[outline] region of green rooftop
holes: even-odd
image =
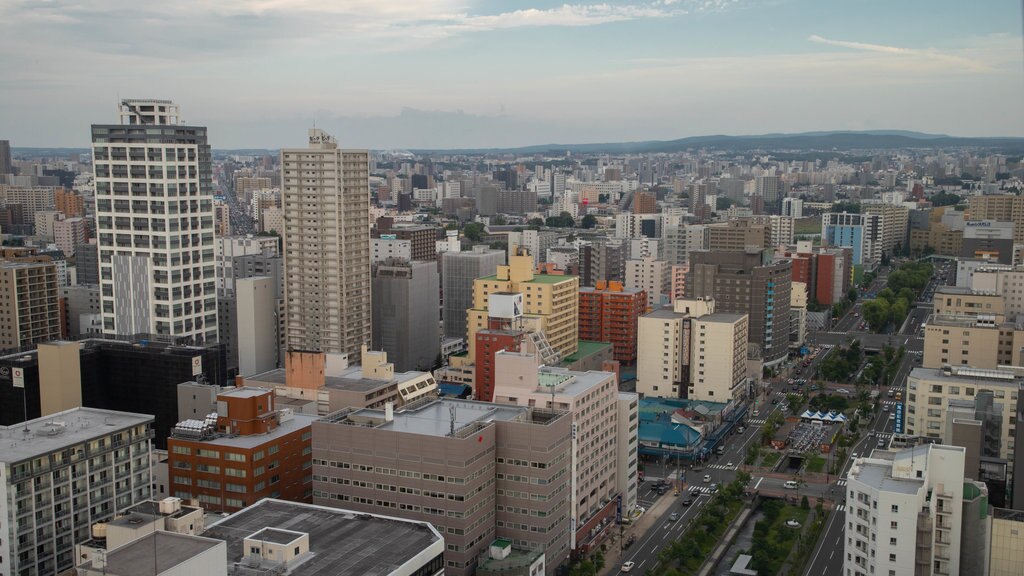
[[[612,346],[610,343],[590,341],[578,340],[578,350],[574,353],[566,357],[562,361],[563,364],[571,364],[576,362],[583,358],[585,358],[601,352],[603,350]]]
[[[575,276],[565,275],[535,274],[533,280],[529,281],[530,282],[544,284],[555,284],[578,278]],[[488,276],[479,278],[481,280],[498,281],[497,275]]]

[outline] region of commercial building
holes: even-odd
[[[85,335],[92,335],[97,336],[101,334],[100,307],[100,288],[95,285],[79,285],[63,287],[59,290],[62,301],[62,310],[63,316],[61,320],[62,330],[69,339],[76,340]]]
[[[581,287],[579,294],[579,338],[587,341],[610,342],[613,346],[614,358],[621,363],[631,365],[635,363],[637,355],[637,327],[638,319],[646,310],[648,304],[646,294],[642,289],[626,288],[620,283],[599,281],[596,287]]]
[[[798,198],[787,197],[782,199],[782,215],[798,219],[803,217],[803,205],[804,203],[802,199]]]
[[[637,191],[633,196],[631,209],[634,214],[652,214],[657,213],[657,197],[653,194],[643,191]]]
[[[235,273],[236,259],[243,256],[261,256],[272,257],[279,256],[279,238],[274,236],[260,236],[247,235],[239,236],[216,237],[214,244],[214,251],[216,266],[216,285],[219,296],[232,297],[234,290],[234,283],[237,278],[249,277],[243,273]]]
[[[523,293],[523,317],[537,331],[543,332],[554,351],[564,357],[576,352],[578,345],[578,315],[579,305],[578,298],[579,278],[574,276],[535,274],[532,255],[521,249],[510,257],[510,264],[499,266],[495,275],[479,278],[474,282],[473,306],[466,311],[468,330],[467,342],[475,342],[477,331],[488,328],[488,297],[495,293]],[[470,360],[474,358],[475,351],[470,347]]]
[[[1024,244],[1024,197],[1013,195],[982,195],[968,197],[967,220],[988,220],[1004,222],[1012,222],[1014,226],[1014,244]]]
[[[4,447],[0,452],[0,527],[4,536],[0,541],[0,572],[6,575],[59,574],[76,566],[75,543],[88,540],[93,524],[112,519],[117,512],[149,498],[151,489],[150,460],[153,416],[87,408],[75,408],[0,429]]]
[[[61,338],[61,304],[56,267],[52,261],[28,261],[35,258],[27,258],[22,261],[0,261],[0,350],[10,350]]]
[[[780,362],[787,356],[789,347],[792,264],[789,260],[772,261],[765,250],[715,252],[709,251],[691,253],[690,271],[685,286],[687,299],[714,299],[716,312],[749,315],[749,352],[766,363]]]
[[[581,284],[587,286],[595,286],[598,281],[625,281],[626,277],[625,263],[627,259],[629,248],[629,244],[622,239],[611,239],[603,238],[594,240],[582,246],[580,252],[580,264]]]
[[[640,318],[638,325],[638,350],[636,391],[645,397],[674,398],[687,398],[693,400],[707,400],[725,404],[738,399],[746,392],[747,375],[748,321],[745,315],[717,313],[714,299],[696,300],[681,299],[673,302],[673,308],[656,310]]]
[[[707,251],[744,251],[748,249],[766,249],[772,247],[771,232],[771,226],[756,221],[752,218],[738,220],[733,220],[728,222],[708,225],[706,229],[707,233]]]
[[[211,153],[205,127],[180,125],[178,105],[167,100],[124,100],[119,105],[120,125],[92,125],[92,143],[104,334],[113,335],[152,334],[171,337],[181,342],[199,344],[217,339],[217,312],[214,260],[214,225]]]
[[[931,575],[988,574],[989,514],[985,485],[965,478],[965,451],[962,447],[928,444],[904,450],[855,459],[847,478],[846,519],[844,542],[844,573],[853,576],[868,576],[872,574],[912,574]]]
[[[217,411],[199,419],[185,419],[173,428],[168,443],[169,494],[187,501],[197,501],[204,509],[212,511],[236,511],[267,497],[307,503],[312,496],[311,457],[311,424],[318,416],[294,413],[289,409],[276,409],[273,390],[246,386],[225,389],[216,395]]]
[[[436,262],[392,260],[373,264],[372,348],[386,352],[397,371],[430,370],[437,364],[440,353],[439,299],[440,289]]]
[[[822,215],[822,246],[827,247],[851,248],[852,254],[852,264],[857,265],[880,261],[883,252],[882,231],[882,217],[876,214],[854,214],[844,213],[827,213]]]
[[[987,261],[974,261],[958,260],[957,281],[957,287],[961,286],[961,277],[965,280],[965,286],[978,293],[994,293],[1002,298],[1006,318],[1015,319],[1024,312],[1024,267],[995,264]]]
[[[1004,298],[992,292],[977,292],[970,289],[947,286],[937,289],[933,302],[933,312],[924,329],[924,346],[922,366],[929,368],[940,368],[946,365],[965,366],[986,369],[996,369],[1000,366],[1019,366],[1024,364],[1024,326],[1006,318]]]
[[[997,507],[992,509],[990,539],[989,576],[1012,576],[1019,572],[1020,567],[1024,561],[1024,512]]]
[[[595,541],[600,541],[602,532],[611,524],[622,496],[623,503],[635,499],[637,454],[628,452],[631,442],[609,442],[609,438],[618,438],[619,394],[615,374],[608,372],[579,372],[542,365],[533,353],[504,351],[497,353],[494,401],[499,404],[517,404],[524,407],[543,406],[553,410],[568,411],[572,418],[574,437],[570,479],[571,517],[574,534],[571,542],[573,549],[587,549]],[[621,483],[617,475],[621,466],[628,475]],[[631,511],[623,507],[623,514]],[[624,486],[625,492],[618,491]]]
[[[437,227],[418,224],[404,223],[395,223],[392,217],[382,217],[377,219],[376,225],[371,231],[372,238],[409,241],[410,254],[405,259],[420,261],[437,261],[436,243],[440,231]]]
[[[569,478],[573,447],[571,415],[549,410],[443,398],[416,403],[399,410],[344,409],[313,423],[314,503],[432,523],[445,538],[445,575],[466,576],[473,574],[483,553],[496,538],[506,538],[524,548],[544,551],[549,576],[569,556],[570,542]]]
[[[750,220],[753,224],[762,225],[768,228],[769,234],[768,244],[764,247],[769,248],[774,248],[792,243],[794,239],[795,223],[795,219],[789,216],[773,215],[759,215],[750,217]]]
[[[366,150],[340,150],[333,137],[319,129],[310,129],[308,149],[285,149],[281,151],[282,197],[285,220],[284,240],[285,262],[286,337],[288,349],[350,354],[353,358],[370,339],[371,319],[369,227],[369,156]]]
[[[850,288],[852,265],[852,251],[848,249],[815,248],[810,241],[801,241],[795,246],[786,247],[780,254],[792,262],[792,282],[801,282],[807,285],[808,298],[820,305],[829,306],[840,302],[845,299]]]
[[[485,246],[475,246],[472,251],[458,252],[444,252],[441,257],[442,269],[441,273],[444,309],[443,311],[444,337],[464,339],[467,337],[467,320],[466,311],[473,307],[474,283],[476,279],[494,275],[497,271],[498,267],[506,263],[506,254],[504,250],[492,250]]]
[[[898,253],[908,245],[909,209],[901,205],[881,202],[863,202],[861,206],[861,213],[869,215],[875,215],[879,216],[880,234],[880,248],[883,253],[891,256]]]
[[[998,264],[1010,265],[1014,264],[1014,230],[1015,224],[1011,222],[1001,222],[985,220],[971,220],[964,223],[963,240],[960,256],[964,258],[985,259]]]
[[[99,272],[98,245],[93,241],[81,244],[75,247],[76,272],[77,282],[79,284],[99,285]]]
[[[153,415],[154,445],[161,449],[166,448],[166,439],[178,419],[177,384],[201,377],[208,384],[224,386],[227,372],[224,347],[218,344],[199,346],[180,346],[152,340],[144,335],[136,338],[123,340],[91,339],[78,342],[54,342],[39,346],[37,350],[0,357],[0,424],[12,425],[23,420],[23,404],[29,419],[45,416],[79,405],[95,408]],[[23,374],[24,388],[16,387],[12,375],[17,367]]]
[[[671,285],[670,280],[670,264],[662,260],[658,260],[653,257],[645,257],[641,259],[631,259],[626,261],[625,286],[632,290],[641,291],[646,295],[646,309],[654,309],[668,302]]]

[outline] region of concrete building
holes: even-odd
[[[924,329],[924,346],[922,366],[929,368],[940,368],[946,365],[965,366],[993,370],[1001,366],[1024,366],[1024,326],[1007,319],[1003,298],[991,292],[980,292],[954,287],[939,287],[934,297],[933,312]]]
[[[396,259],[408,261],[412,260],[412,240],[403,240],[385,235],[385,238],[371,238],[371,265],[380,262],[391,259]]]
[[[229,297],[233,296],[235,278],[248,277],[243,274],[236,274],[234,269],[237,256],[263,255],[271,257],[280,255],[278,237],[247,235],[245,236],[236,236],[216,237],[214,244],[214,252],[216,267],[216,288],[219,296]]]
[[[223,237],[232,235],[232,229],[230,211],[230,207],[226,202],[219,200],[214,200],[213,209],[214,207],[214,231],[216,237]]]
[[[563,358],[577,351],[579,338],[578,297],[579,281],[578,277],[534,273],[533,258],[528,252],[521,250],[509,258],[510,264],[499,266],[495,275],[479,278],[474,282],[473,306],[466,311],[468,334],[467,342],[475,342],[477,331],[488,328],[488,296],[497,293],[521,293],[524,297],[523,317],[532,325],[533,329],[544,333],[551,347]],[[469,353],[471,361],[475,352],[471,347]]]
[[[581,247],[580,258],[580,264],[581,284],[587,286],[595,286],[598,281],[615,281],[624,282],[626,278],[625,263],[628,257],[629,245],[624,239],[612,239],[602,238],[590,242]]]
[[[689,264],[682,265],[672,265],[670,271],[670,286],[669,299],[670,303],[685,297],[685,289],[686,277],[689,272]]]
[[[61,213],[55,210],[41,210],[34,213],[34,236],[49,242],[54,241],[54,224],[62,217]]]
[[[9,140],[0,140],[0,175],[13,174],[12,163],[12,157],[10,144]]]
[[[781,250],[781,255],[791,260],[793,282],[801,282],[807,285],[808,298],[821,305],[828,306],[841,302],[847,295],[850,287],[852,267],[852,250],[846,249],[813,248],[811,241],[800,241],[795,247],[791,246]]]
[[[647,297],[647,309],[654,309],[668,302],[671,285],[670,280],[670,264],[662,260],[657,260],[651,257],[640,259],[631,259],[626,261],[626,271],[625,286],[633,290],[643,291]]]
[[[906,248],[908,240],[909,214],[909,209],[901,205],[881,202],[866,202],[861,205],[861,213],[869,215],[875,215],[879,216],[881,252],[891,256]]]
[[[839,214],[835,213],[827,213],[822,215],[822,247],[831,247],[850,248],[852,252],[852,264],[857,265],[880,261],[883,251],[882,217],[876,214],[852,214],[843,212]]]
[[[99,265],[98,246],[94,241],[81,244],[75,247],[76,275],[78,284],[99,285]]]
[[[624,482],[627,492],[635,492],[637,454],[627,452],[631,443],[609,442],[610,438],[618,438],[619,393],[615,374],[610,372],[578,372],[541,365],[533,353],[497,352],[494,400],[497,404],[516,404],[523,407],[542,406],[552,410],[568,411],[572,417],[573,445],[569,483],[571,526],[573,532],[571,543],[572,549],[588,549],[589,543],[602,541],[601,533],[611,525],[617,509],[620,483],[617,474],[621,464],[626,469],[627,477]],[[631,511],[623,507],[623,514]],[[624,503],[631,498],[623,496]]]
[[[781,362],[788,354],[792,269],[792,263],[787,260],[771,261],[766,251],[751,251],[714,252],[708,251],[691,253],[690,270],[685,286],[687,299],[714,299],[717,312],[749,315],[749,342],[756,357],[767,363]]]
[[[803,217],[803,205],[804,203],[802,199],[798,198],[787,197],[782,199],[782,215],[798,219]]]
[[[203,419],[185,419],[175,426],[168,441],[169,492],[175,497],[188,501],[196,500],[205,509],[211,511],[237,511],[266,497],[279,498],[299,502],[308,502],[312,495],[311,458],[311,424],[317,417],[276,409],[273,390],[247,386],[226,389],[217,394],[217,412],[206,415]]]
[[[391,260],[373,264],[372,349],[386,352],[397,371],[430,370],[438,363],[441,339],[438,315],[440,287],[436,262]]]
[[[848,475],[846,487],[847,524],[844,537],[844,573],[853,576],[868,576],[872,574],[901,574],[944,575],[988,573],[989,515],[985,485],[964,477],[964,448],[932,444],[855,460]]]
[[[85,408],[76,408],[0,429],[4,447],[0,454],[0,523],[5,537],[0,540],[0,572],[5,575],[56,574],[75,569],[76,561],[74,544],[89,539],[92,525],[114,518],[117,512],[149,498],[151,489],[150,462],[153,416]]]
[[[766,214],[781,214],[781,206],[783,195],[783,184],[780,177],[775,175],[762,175],[755,178],[755,188],[754,195],[763,199],[763,203]]]
[[[772,247],[771,232],[771,226],[761,222],[757,222],[752,218],[707,225],[707,231],[708,236],[707,251],[744,251],[748,249],[766,249]]]
[[[437,261],[436,243],[440,231],[438,227],[409,223],[395,223],[392,217],[382,217],[377,219],[375,227],[371,231],[372,238],[389,239],[409,242],[409,256],[405,259],[420,261]],[[395,256],[403,257],[399,253]]]
[[[1024,313],[1024,289],[1024,267],[1003,265],[990,263],[986,260],[980,261],[972,261],[958,260],[957,281],[957,287],[961,286],[961,277],[965,280],[965,286],[975,292],[984,294],[993,293],[1001,297],[1003,301],[1003,311],[1009,319],[1014,320]]]
[[[657,197],[653,194],[643,191],[639,191],[634,194],[631,208],[634,214],[652,214],[657,213]]]
[[[682,398],[727,403],[745,394],[748,329],[748,320],[742,315],[716,313],[716,303],[713,299],[699,300],[682,300],[673,301],[673,308],[656,310],[640,318],[638,328],[637,392],[645,397]]]
[[[1021,511],[996,507],[992,510],[990,536],[989,576],[1013,576],[1020,571],[1020,567],[1024,562],[1024,515]]]
[[[333,137],[319,129],[310,129],[307,149],[285,149],[281,151],[282,195],[285,223],[284,239],[285,263],[286,336],[288,349],[357,354],[362,346],[370,341],[371,323],[369,220],[369,158],[367,150],[340,150]]]
[[[16,349],[38,343],[61,339],[61,306],[56,267],[52,262],[38,261],[0,261],[0,350]]]
[[[399,410],[344,409],[313,423],[314,504],[347,508],[360,512],[381,513],[413,521],[431,522],[445,537],[445,575],[466,576],[474,573],[482,554],[496,538],[507,538],[527,549],[543,550],[546,557],[546,574],[550,575],[568,556],[570,549],[569,481],[573,447],[571,416],[563,412],[444,398],[415,404]]]
[[[637,356],[637,327],[638,319],[646,310],[648,304],[646,294],[642,289],[626,288],[619,282],[600,283],[595,287],[581,287],[579,293],[579,339],[589,341],[610,342],[613,346],[615,360],[628,365],[634,364]]]
[[[492,250],[485,246],[475,246],[472,251],[462,252],[444,252],[441,257],[442,270],[441,274],[442,282],[444,309],[443,311],[444,337],[465,339],[467,335],[467,321],[466,310],[473,308],[474,283],[476,279],[494,275],[497,271],[498,267],[506,263],[506,254],[504,250]]]
[[[981,195],[968,197],[968,206],[967,213],[969,220],[988,220],[1004,222],[1012,222],[1014,226],[1014,244],[1024,244],[1024,197],[1012,195]]]
[[[178,106],[168,100],[122,100],[119,105],[120,125],[92,125],[92,144],[104,330],[107,335],[156,334],[191,344],[217,340],[217,310],[214,269],[214,224],[211,155],[205,127],[179,125]]]
[[[686,226],[667,226],[664,231],[663,239],[664,247],[663,251],[665,260],[675,265],[682,265],[689,262],[689,255],[692,251],[708,249],[708,227],[704,225],[688,225]]]
[[[977,259],[983,259],[999,264],[1010,265],[1014,264],[1014,223],[983,220],[971,220],[964,223],[963,240],[960,256],[964,258]]]
[[[235,283],[235,311],[234,318],[236,339],[234,343],[237,356],[238,375],[245,376],[264,372],[277,367],[280,350],[279,301],[279,292],[274,278],[265,276],[238,279]]]
[[[100,286],[92,285],[65,286],[60,289],[63,317],[61,322],[66,337],[74,340],[84,335],[102,335],[102,328],[100,312]]]
[[[751,223],[762,225],[767,227],[769,231],[769,239],[766,248],[775,248],[793,243],[794,239],[795,223],[795,219],[789,216],[773,215],[760,215],[750,217]]]
[[[62,251],[66,256],[71,257],[75,255],[76,247],[86,242],[87,235],[84,218],[79,217],[64,218],[53,223],[54,241],[58,249]]]

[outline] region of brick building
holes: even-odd
[[[579,336],[581,340],[608,342],[613,345],[614,359],[624,364],[634,364],[637,356],[637,328],[638,318],[647,311],[647,295],[644,290],[635,288],[626,288],[619,282],[598,281],[596,287],[581,287],[579,294]]]

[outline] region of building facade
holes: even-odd
[[[61,327],[62,323],[61,303],[56,266],[51,262],[14,262],[0,260],[0,350],[20,348],[34,344],[58,339],[62,337]]]
[[[882,231],[882,217],[876,214],[853,214],[845,213],[827,213],[822,215],[822,245],[826,247],[835,247],[850,248],[852,252],[852,262],[856,265],[880,261],[883,252]]]
[[[377,263],[373,265],[372,349],[386,351],[397,371],[430,370],[437,364],[440,352],[439,299],[440,287],[436,261],[407,261],[396,260]]]
[[[441,280],[442,284],[444,308],[443,313],[444,337],[465,339],[467,335],[467,320],[466,311],[473,307],[474,283],[476,279],[494,275],[497,271],[498,267],[506,263],[506,255],[504,250],[492,250],[484,246],[476,246],[470,251],[448,251],[441,254],[442,266]]]
[[[581,287],[579,294],[579,339],[584,340],[602,342],[610,342],[613,346],[614,359],[621,363],[631,365],[635,363],[637,355],[637,326],[639,317],[646,311],[647,303],[646,293],[640,289],[623,287],[621,283],[600,281],[596,287]]]

